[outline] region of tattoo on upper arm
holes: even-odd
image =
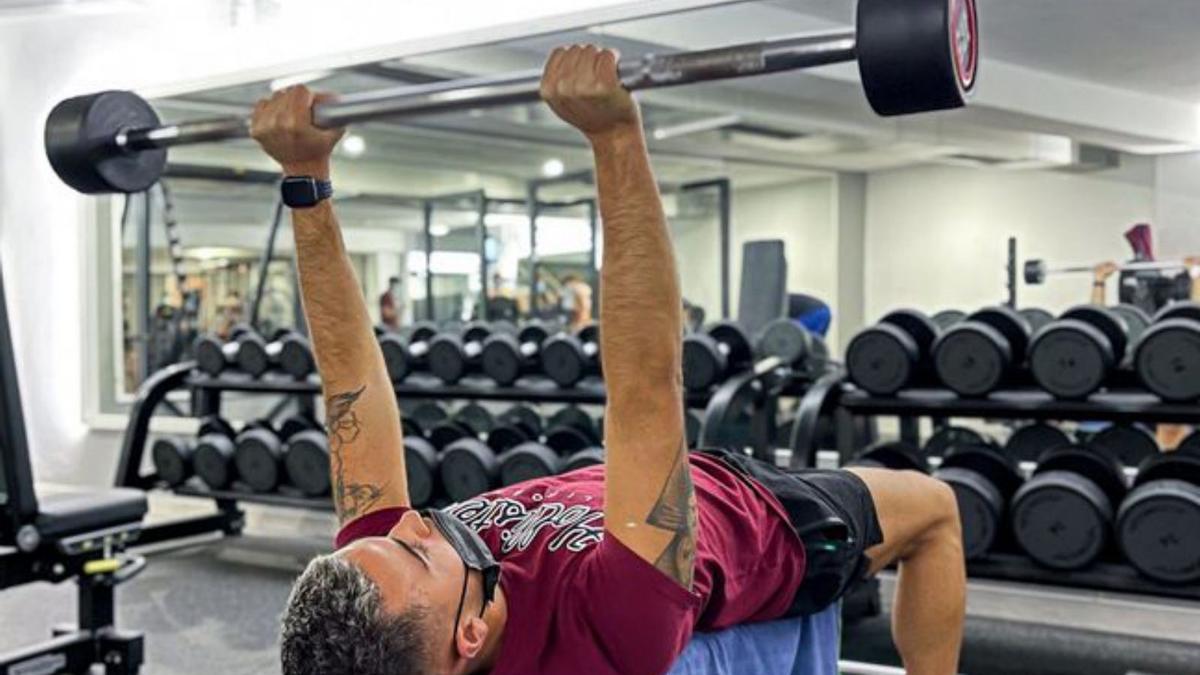
[[[364,513],[382,497],[385,486],[368,483],[346,483],[344,450],[360,436],[361,425],[354,410],[355,405],[365,390],[365,385],[356,390],[333,395],[328,399],[327,430],[330,443],[331,464],[334,503],[341,520],[345,521]]]
[[[695,497],[686,448],[681,446],[674,465],[659,496],[646,520],[646,524],[675,533],[668,545],[654,562],[655,567],[675,580],[686,589],[691,590],[694,574],[695,550],[695,537],[697,529],[697,518]]]

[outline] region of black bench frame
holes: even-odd
[[[142,570],[144,559],[126,556],[113,564],[113,557],[128,539],[135,537],[142,524],[137,522],[54,541],[38,542],[37,530],[31,527],[40,512],[34,487],[2,274],[0,274],[0,589],[38,581],[56,583],[73,578],[77,580],[78,625],[55,628],[51,640],[0,655],[0,672],[32,675],[88,672],[92,664],[103,664],[107,675],[137,674],[144,660],[143,635],[115,628],[115,586]]]

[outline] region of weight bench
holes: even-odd
[[[52,638],[42,643],[0,655],[0,672],[9,675],[42,675],[90,672],[92,664],[102,664],[107,675],[137,674],[144,659],[142,634],[118,630],[115,626],[115,587],[144,568],[145,559],[124,553],[125,547],[139,535],[147,506],[144,493],[135,489],[113,489],[83,494],[60,494],[37,499],[34,489],[3,286],[0,276],[0,589],[38,581],[56,583],[76,578],[78,586],[78,625],[54,628]]]

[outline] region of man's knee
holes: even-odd
[[[956,497],[952,489],[945,483],[920,472],[873,469],[850,469],[863,478],[870,490],[884,535],[884,543],[876,550],[867,552],[882,565],[907,558],[929,547],[961,547],[961,528]]]
[[[923,490],[927,495],[926,503],[924,507],[926,516],[926,526],[921,537],[921,543],[938,542],[958,542],[961,547],[961,523],[956,495],[949,485],[937,479],[921,474],[918,479],[923,483]]]

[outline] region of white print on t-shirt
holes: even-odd
[[[594,545],[603,539],[603,526],[595,524],[603,519],[603,512],[584,505],[567,505],[557,502],[543,502],[531,510],[525,504],[511,499],[478,497],[446,508],[445,510],[482,534],[491,527],[500,529],[501,555],[528,549],[543,529],[549,528],[558,533],[548,541],[546,549],[553,552],[563,549],[577,553]]]

